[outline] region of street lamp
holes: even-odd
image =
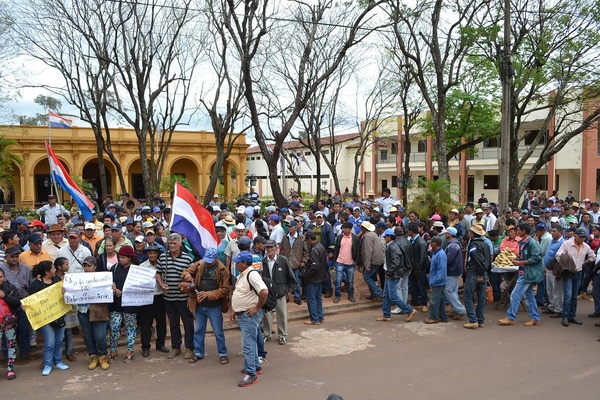
[[[256,178],[255,174],[252,174],[250,178],[250,186],[252,187],[256,186],[257,180],[257,176]]]
[[[248,176],[247,175],[244,181],[246,187],[247,185],[247,187],[250,186],[250,177]]]

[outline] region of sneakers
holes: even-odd
[[[256,375],[250,375],[246,374],[243,379],[239,382],[238,386],[241,387],[246,387],[254,384],[258,382],[258,379]]]
[[[180,355],[181,354],[181,350],[179,349],[174,349],[176,348],[172,349],[171,350],[168,355],[168,359],[173,359]]]
[[[524,326],[537,326],[541,325],[541,321],[537,321],[532,319],[533,320],[527,321],[529,322],[524,323]]]
[[[69,368],[70,367],[62,362],[62,361],[55,364],[54,367],[61,370],[68,370]]]
[[[507,317],[506,317],[499,320],[498,321],[499,325],[504,326],[508,326],[515,325],[515,322],[511,320]]]
[[[335,302],[335,304],[339,303],[340,299],[340,297],[338,296],[336,296],[333,301],[334,304]]]
[[[188,360],[192,358],[195,354],[193,350],[186,348],[184,355],[184,359],[188,359]]]
[[[476,323],[467,323],[463,325],[464,328],[469,329],[475,329],[479,328],[479,324],[475,322]]]
[[[387,317],[381,316],[382,317],[378,317],[377,316],[376,321],[384,322],[388,322],[392,320],[392,319]]]
[[[417,310],[415,309],[413,309],[412,313],[408,314],[406,318],[406,322],[410,322],[417,313]]]
[[[51,366],[47,366],[45,365],[42,371],[42,376],[47,376],[51,373],[52,369],[52,367]]]
[[[286,338],[284,337],[280,337],[279,340],[279,345],[285,345],[286,343]]]
[[[261,368],[256,368],[256,374],[258,375],[262,375],[263,373],[263,369]],[[242,374],[246,374],[246,370],[244,369],[242,369],[241,372]]]
[[[259,356],[258,358],[260,363],[262,364],[267,362],[267,358],[265,357],[261,357]]]
[[[403,311],[398,307],[394,308],[396,309],[391,310],[391,314],[398,315],[403,313]]]

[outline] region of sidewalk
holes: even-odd
[[[323,297],[323,305],[325,317],[344,313],[381,308],[381,302],[375,302],[365,299],[369,294],[368,288],[363,279],[362,274],[356,271],[354,276],[355,290],[354,296],[356,300],[356,303],[349,302],[347,293],[343,291],[339,303],[333,304],[334,296],[327,298]],[[301,305],[296,305],[292,299],[287,303],[288,317],[288,321],[303,320],[308,319],[308,312],[306,302],[303,300]],[[73,352],[80,357],[86,355],[86,350],[83,333],[73,335]],[[43,339],[41,333],[38,331],[37,347],[31,349],[29,356],[35,360],[41,359],[43,347]],[[224,330],[238,330],[238,324],[229,321],[229,313],[224,316]],[[167,339],[166,344],[169,349],[170,346],[170,334],[167,330]],[[139,334],[136,340],[136,351],[139,350],[140,342]],[[125,338],[121,337],[119,341],[120,346],[125,346]],[[207,332],[212,333],[210,327]],[[374,313],[374,317],[380,314]]]

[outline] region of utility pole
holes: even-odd
[[[510,167],[509,169],[510,158],[511,110],[512,74],[513,76],[511,52],[510,0],[504,0],[504,40],[501,58],[501,67],[500,65],[503,94],[502,101],[501,146],[499,177],[499,187],[498,202],[501,208],[508,207],[510,181],[509,177]]]

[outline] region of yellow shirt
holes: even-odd
[[[32,268],[36,265],[42,261],[52,261],[52,257],[49,253],[42,250],[38,255],[33,254],[30,249],[20,254],[19,258],[19,262],[23,263]]]
[[[249,267],[238,276],[232,298],[232,309],[235,313],[246,311],[251,308],[256,306],[258,302],[258,293],[267,288],[262,279],[260,271],[253,273],[247,276],[250,271],[255,271],[253,268]],[[256,290],[257,294],[250,286],[248,280],[252,283],[252,287]]]

